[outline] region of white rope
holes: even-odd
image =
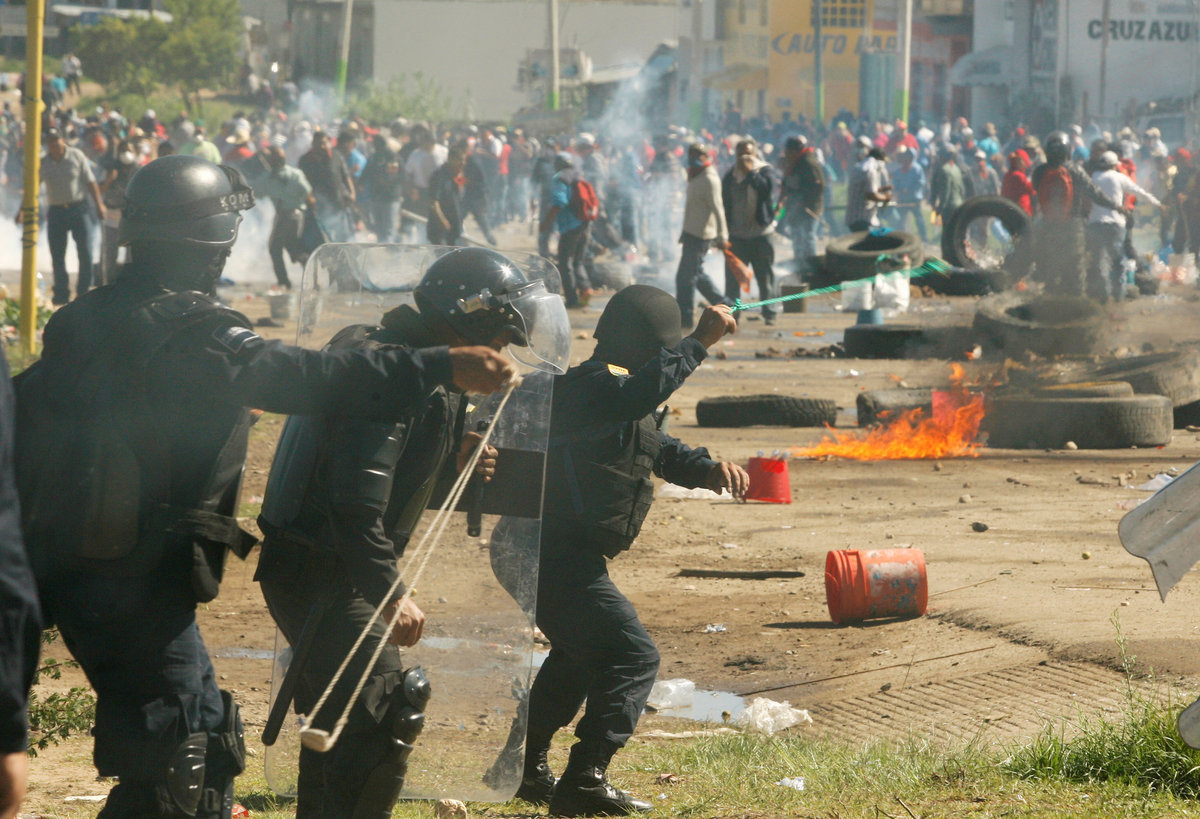
[[[403,612],[404,603],[408,601],[451,519],[450,510],[455,509],[473,474],[479,459],[486,448],[502,412],[521,380],[517,378],[513,380],[496,408],[492,422],[488,427],[452,486],[447,497],[399,572],[395,580],[376,609],[317,701],[309,715],[300,715],[300,737],[303,744],[313,750],[324,752],[332,749],[346,724],[351,709],[357,700],[386,645],[392,630]],[[414,561],[418,564],[384,632],[332,732],[328,732],[311,727],[314,721],[378,619]]]

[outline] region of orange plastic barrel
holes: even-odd
[[[746,500],[756,500],[774,503],[792,503],[787,460],[783,459],[752,457],[747,467],[749,478],[749,485],[746,495]]]
[[[849,550],[830,551],[827,556],[825,577],[828,607],[832,621],[836,624],[888,617],[912,617],[926,614],[928,595],[925,560],[921,550],[908,548],[869,551]]]

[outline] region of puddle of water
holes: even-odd
[[[419,645],[443,651],[450,651],[465,647],[469,647],[477,651],[485,646],[481,643],[460,638],[450,637],[423,636]],[[539,669],[548,655],[547,651],[536,650],[529,653],[532,659],[532,666]],[[495,651],[499,647],[493,646],[486,646],[491,651]],[[521,656],[522,652],[516,651],[517,656]]]
[[[688,719],[695,721],[721,723],[727,720],[733,720],[745,710],[746,704],[744,698],[730,692],[712,691],[696,689],[691,705],[661,709],[656,712],[660,715]]]
[[[212,651],[212,656],[216,658],[246,659],[253,660],[273,660],[275,656],[274,649],[259,649],[243,647],[222,647]]]

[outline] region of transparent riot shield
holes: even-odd
[[[495,477],[489,483],[469,486],[414,587],[414,600],[427,616],[423,639],[403,657],[404,666],[423,666],[433,688],[423,729],[410,760],[404,798],[453,798],[477,801],[506,801],[520,783],[526,697],[539,656],[532,638],[537,579],[542,487],[553,377],[566,368],[571,337],[557,271],[538,255],[505,253],[535,286],[511,303],[524,319],[528,346],[507,348],[524,376],[500,411],[501,394],[468,397],[467,429],[491,428],[490,444],[500,449]],[[295,314],[298,344],[319,349],[347,325],[376,324],[385,311],[413,301],[413,290],[432,262],[455,249],[429,246],[327,244],[315,251],[304,271]],[[292,708],[284,720],[278,738],[266,751],[266,773],[269,786],[279,794],[295,794],[298,771],[300,721]],[[293,653],[285,638],[278,633],[271,697],[273,706]],[[416,546],[438,510],[428,508],[409,546]],[[370,638],[360,650],[369,652],[376,647]]]

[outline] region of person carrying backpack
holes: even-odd
[[[1060,131],[1049,134],[1043,144],[1047,162],[1035,169],[1032,180],[1042,218],[1034,231],[1033,259],[1037,278],[1045,283],[1048,292],[1083,296],[1087,265],[1084,246],[1083,223],[1093,203],[1111,210],[1126,213],[1122,202],[1111,199],[1098,187],[1081,167],[1070,161],[1070,141],[1066,134]]]
[[[563,152],[555,156],[554,167],[556,172],[551,182],[551,205],[542,220],[540,230],[547,233],[553,224],[559,232],[557,263],[562,278],[567,308],[585,307],[593,292],[584,265],[584,257],[589,240],[591,223],[599,217],[599,202],[594,187],[576,170],[574,161],[570,154]]]

